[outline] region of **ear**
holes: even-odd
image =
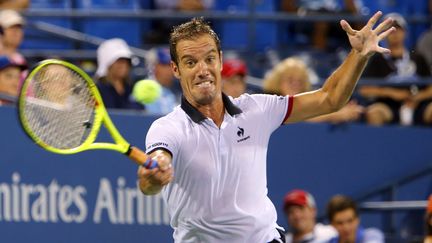
[[[315,218],[317,215],[317,209],[314,207],[309,208],[311,209],[312,213],[314,216]]]
[[[222,72],[223,66],[223,54],[221,50],[219,54],[220,56],[220,64],[221,62],[220,72]]]
[[[177,79],[180,79],[180,74],[179,69],[176,63],[172,61],[170,63],[171,69],[174,75]]]

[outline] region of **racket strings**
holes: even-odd
[[[86,80],[74,71],[64,66],[56,64],[50,64],[40,69],[33,77],[30,81],[26,94],[25,111],[27,122],[34,134],[46,144],[59,149],[68,149],[77,147],[83,143],[87,138],[91,130],[94,120],[95,101]]]

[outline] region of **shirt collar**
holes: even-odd
[[[194,122],[199,123],[206,119],[206,117],[188,102],[184,96],[182,96],[181,103],[181,107],[186,113]],[[226,94],[222,93],[222,98],[224,105],[224,106],[228,113],[232,116],[242,113],[242,110],[238,107],[232,103],[228,96]]]

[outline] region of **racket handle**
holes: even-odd
[[[148,169],[152,169],[158,167],[158,165],[157,161],[153,159],[149,156],[143,151],[136,147],[132,146],[131,146],[127,154],[130,159],[131,159],[139,165],[144,167]]]

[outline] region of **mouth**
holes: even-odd
[[[204,81],[200,81],[195,84],[195,86],[197,86],[199,88],[207,88],[211,87],[211,86],[214,82],[211,80],[202,80]]]

